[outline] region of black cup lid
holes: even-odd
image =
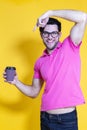
[[[16,70],[16,68],[11,66],[7,66],[6,69],[12,70]]]

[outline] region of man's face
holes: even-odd
[[[48,51],[55,49],[56,46],[59,40],[60,34],[58,30],[58,29],[57,25],[46,25],[42,34],[41,35],[44,43]]]

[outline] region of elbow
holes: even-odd
[[[33,99],[37,98],[38,95],[34,95],[30,97],[31,96],[27,96],[29,97]]]
[[[31,91],[27,91],[26,95],[29,97],[34,98],[36,98],[38,95],[40,91],[41,90],[34,88],[36,87],[31,87],[29,90]]]
[[[37,97],[38,95],[38,93],[33,93],[31,96],[30,94],[28,95],[27,96],[33,99]]]
[[[35,95],[30,98],[34,99],[38,97],[37,96]]]

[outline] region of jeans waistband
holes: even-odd
[[[65,118],[69,116],[72,116],[73,117],[77,115],[77,113],[76,109],[71,112],[62,114],[51,114],[44,111],[41,112],[41,115],[46,117],[49,118],[59,118],[57,117]]]

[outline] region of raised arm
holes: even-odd
[[[73,27],[71,28],[70,32],[70,36],[72,40],[76,45],[80,43],[83,37],[85,30],[87,22],[87,14],[85,12],[74,10],[50,10],[45,13],[40,17],[39,18],[37,22],[37,26],[41,26],[44,27],[48,21],[49,19],[49,17],[54,16],[66,19],[67,20],[71,21],[75,23]]]

